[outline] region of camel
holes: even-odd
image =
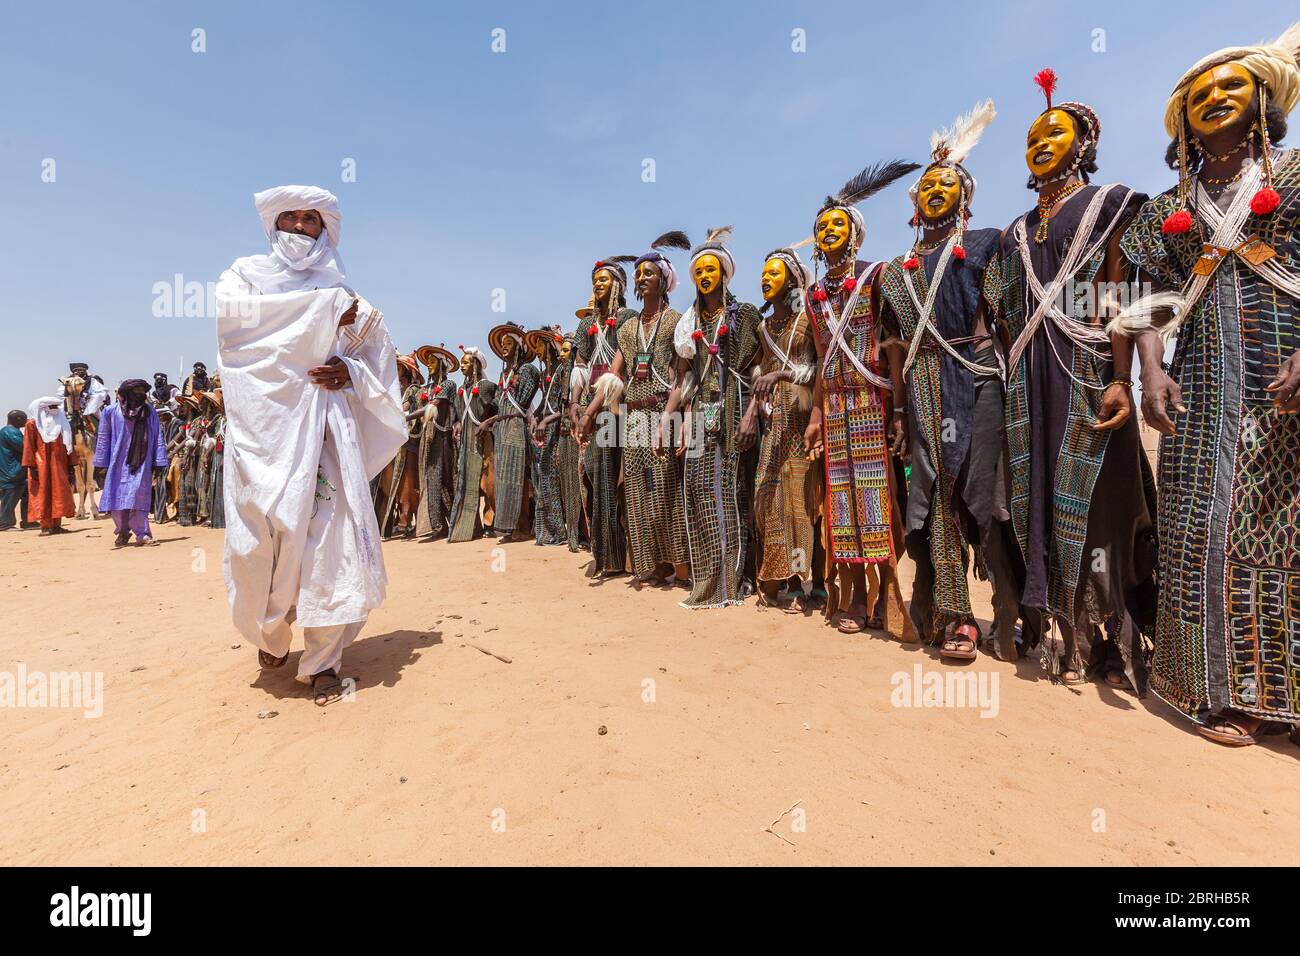
[[[77,519],[95,518],[100,519],[106,517],[98,512],[93,466],[98,420],[97,416],[83,415],[80,410],[81,396],[87,385],[87,381],[75,373],[59,380],[63,388],[65,413],[71,425],[73,437],[73,457],[74,498]]]

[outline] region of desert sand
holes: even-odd
[[[0,574],[7,611],[0,670],[103,672],[103,714],[93,719],[74,709],[1,708],[0,864],[1248,864],[1300,862],[1300,748],[1279,736],[1240,751],[1209,744],[1167,706],[1093,683],[1074,690],[1048,683],[1035,659],[1009,664],[982,655],[971,667],[998,677],[997,710],[893,706],[894,675],[945,670],[933,650],[873,634],[847,637],[813,619],[744,607],[693,613],[676,606],[683,592],[630,588],[623,578],[595,584],[582,575],[587,556],[528,544],[388,542],[389,599],[344,658],[344,673],[358,680],[353,699],[319,708],[293,679],[301,638],[285,668],[265,674],[229,621],[221,568],[222,532],[164,524],[159,548],[112,550],[108,521],[73,521],[74,534],[42,539],[34,532],[0,534]]]

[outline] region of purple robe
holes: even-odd
[[[149,430],[149,452],[137,472],[131,473],[127,458],[133,428],[139,426],[124,419],[120,406],[115,404],[105,410],[100,417],[93,467],[107,469],[99,502],[99,511],[106,512],[121,510],[151,510],[152,468],[166,468],[169,460],[162,439],[158,416],[153,408],[148,409],[145,425]]]

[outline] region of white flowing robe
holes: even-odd
[[[261,295],[234,270],[226,270],[218,284],[218,356],[227,420],[224,462],[224,495],[226,520],[224,571],[234,624],[247,640],[268,651],[266,636],[281,631],[294,619],[308,629],[362,622],[385,598],[387,579],[368,482],[391,461],[408,436],[401,407],[394,348],[380,312],[361,299],[355,324],[340,328],[338,322],[355,297],[347,288],[332,288]],[[311,382],[307,372],[336,354],[348,365],[352,384],[334,392]],[[308,533],[319,495],[333,499],[328,522]],[[337,474],[338,488],[317,479],[322,473]]]

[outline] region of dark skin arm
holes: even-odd
[[[1103,394],[1096,424],[1091,427],[1095,430],[1112,430],[1120,428],[1132,415],[1132,398],[1129,387],[1116,381],[1107,387]],[[1126,261],[1119,248],[1120,239],[1133,217],[1115,229],[1108,243],[1106,255],[1098,274],[1100,281],[1115,284],[1124,282],[1127,277]],[[1127,336],[1117,333],[1110,335],[1114,379],[1129,379],[1131,375],[1133,343]],[[1097,302],[1102,301],[1100,288],[1095,288]]]
[[[683,400],[682,383],[690,367],[690,360],[678,356],[675,365],[676,373],[673,387],[669,395],[664,411],[661,416],[659,432],[659,443],[654,452],[661,453],[670,447],[669,440],[672,419],[681,411],[684,404]],[[685,453],[686,448],[684,443],[675,450],[679,456]]]
[[[896,401],[889,425],[890,453],[905,461],[910,460],[910,445],[903,397],[906,393],[902,370],[905,363],[907,349],[898,334],[900,326],[889,302],[882,297],[881,310],[882,323],[891,341],[883,348]]]

